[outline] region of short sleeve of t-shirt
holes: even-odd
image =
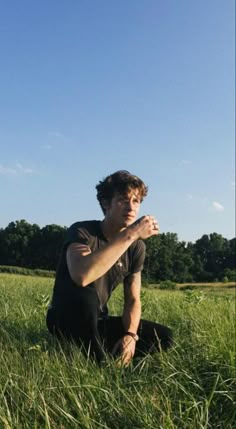
[[[145,257],[145,253],[146,247],[143,241],[139,240],[138,240],[133,248],[131,247],[131,252],[130,250],[131,255],[130,268],[130,273],[133,274],[138,272],[142,270],[143,268]]]
[[[70,226],[67,231],[64,243],[65,248],[66,247],[71,243],[75,242],[87,245],[90,247],[92,242],[92,238],[91,234],[88,231],[84,222],[77,222]]]

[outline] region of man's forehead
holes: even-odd
[[[139,189],[131,189],[125,192],[117,192],[116,191],[115,196],[119,197],[128,198],[126,197],[131,198],[139,198],[139,199],[141,198]]]

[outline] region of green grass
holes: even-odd
[[[235,429],[235,293],[232,288],[225,293],[210,293],[199,290],[195,291],[161,291],[157,289],[142,289],[143,318],[154,320],[167,325],[173,329],[175,337],[175,346],[167,353],[156,354],[133,362],[129,368],[117,368],[112,360],[100,369],[81,353],[77,346],[61,345],[48,334],[45,324],[45,314],[54,279],[1,274],[0,281],[0,429],[93,429],[97,428],[116,429],[204,429]],[[110,306],[111,313],[118,314],[122,308],[122,288],[118,288],[113,297]]]

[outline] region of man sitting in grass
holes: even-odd
[[[140,178],[122,170],[108,176],[96,186],[97,192],[97,198],[104,214],[103,221],[93,220],[74,223],[67,231],[57,271],[52,300],[47,315],[47,325],[50,332],[58,336],[74,340],[77,344],[82,344],[99,363],[105,360],[106,352],[118,357],[124,365],[128,365],[133,357],[158,350],[165,350],[172,344],[172,333],[169,328],[153,322],[141,319],[141,303],[140,299],[141,279],[141,273],[145,257],[145,246],[143,240],[158,234],[159,228],[157,221],[154,216],[147,215],[136,220],[141,203],[147,194],[147,187]],[[122,316],[108,316],[107,303],[113,291],[120,282],[124,284],[124,303]]]

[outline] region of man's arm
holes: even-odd
[[[115,263],[119,258],[130,246],[133,242],[140,238],[145,239],[153,235],[158,235],[158,229],[154,227],[156,221],[153,216],[144,216],[133,224],[117,234],[104,248],[98,249],[93,252],[85,244],[73,243],[68,246],[66,257],[68,269],[72,280],[79,286],[86,286],[99,278],[107,272]]]
[[[128,332],[132,334],[136,334],[139,326],[141,315],[141,302],[140,298],[141,282],[141,271],[131,275],[125,280],[124,285],[124,307],[123,311],[122,320],[124,328],[124,332]],[[115,345],[112,351],[114,355],[118,350],[120,353],[123,364],[128,365],[134,355],[136,346],[136,340],[130,335],[124,335]]]
[[[140,298],[141,284],[141,272],[137,272],[129,276],[124,282],[124,307],[123,311],[122,320],[125,332],[130,332],[136,334],[139,326],[141,315],[141,302]]]

